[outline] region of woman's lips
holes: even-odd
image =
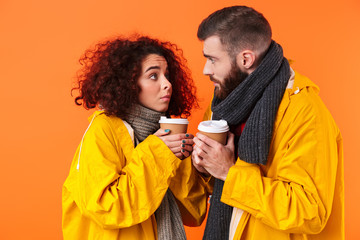
[[[160,98],[163,100],[166,101],[170,101],[171,95],[166,95]]]

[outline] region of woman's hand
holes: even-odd
[[[186,133],[177,134],[169,135],[170,134],[170,130],[168,131],[163,129],[159,129],[158,131],[154,133],[154,135],[160,138],[169,148],[178,158],[183,159],[189,156],[193,150],[193,140],[194,136],[192,134]]]

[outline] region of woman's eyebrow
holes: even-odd
[[[153,69],[160,69],[160,67],[158,66],[152,66],[146,69],[145,73]]]

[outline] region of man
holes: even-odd
[[[319,88],[307,78],[292,70],[283,54],[281,46],[271,39],[271,28],[264,16],[251,8],[243,6],[235,6],[222,9],[213,13],[200,24],[197,37],[204,43],[203,54],[207,59],[204,69],[204,74],[209,76],[215,87],[212,103],[205,115],[204,119],[225,119],[230,126],[227,144],[223,145],[199,133],[194,139],[193,165],[205,176],[213,176],[215,180],[205,232],[204,239],[280,240],[285,239],[344,239],[344,198],[342,137],[333,119],[318,95]]]

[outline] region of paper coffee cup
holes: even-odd
[[[229,127],[226,120],[210,120],[208,121],[202,121],[198,126],[198,128],[199,132],[220,143],[224,145],[226,144],[227,134],[228,130],[229,132]]]
[[[168,118],[162,115],[159,121],[160,125],[160,128],[165,129],[170,129],[170,136],[171,134],[186,133],[187,131],[187,129],[189,122],[187,119],[175,118]]]

